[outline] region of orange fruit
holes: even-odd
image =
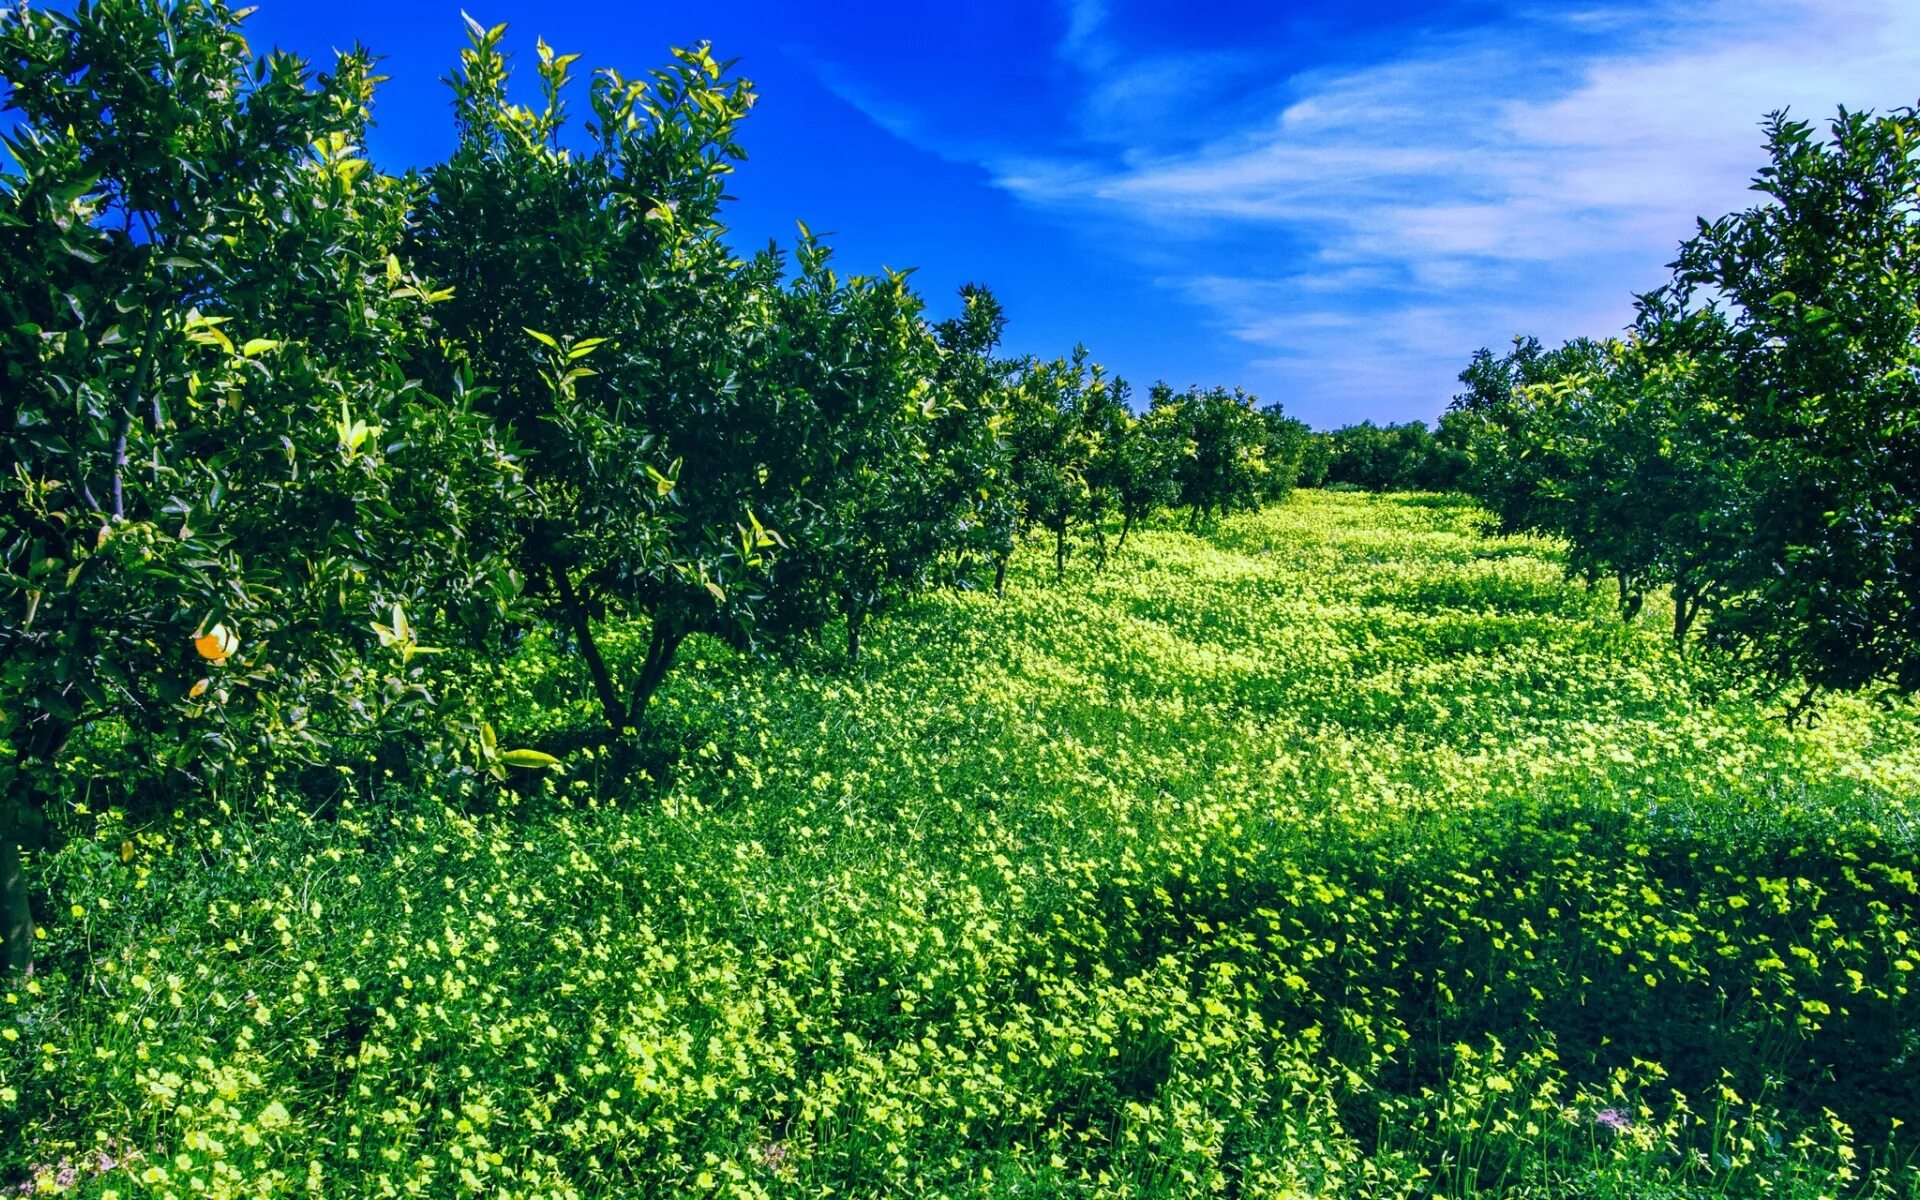
[[[217,664],[222,662],[234,653],[238,644],[237,637],[223,625],[217,624],[194,639],[194,648],[201,657]]]

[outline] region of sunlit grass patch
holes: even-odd
[[[91,1194],[583,1195],[1642,1196],[1905,1194],[1914,1187],[1917,1037],[1920,722],[1913,711],[1842,701],[1811,731],[1740,695],[1714,696],[1650,616],[1624,627],[1561,575],[1550,545],[1475,541],[1473,512],[1446,501],[1308,494],[1193,536],[1171,523],[1137,531],[1104,573],[1077,559],[1059,587],[1039,546],[1018,562],[1007,596],[934,592],[874,627],[859,670],[799,656],[756,662],[702,641],[663,692],[649,733],[675,760],[649,781],[575,749],[554,793],[524,798],[357,772],[347,802],[316,818],[301,795],[253,794],[137,832],[96,810],[47,867],[49,890],[80,910],[51,924],[43,974],[0,1015],[0,1151],[12,1182],[107,1149],[117,1166],[83,1182]],[[580,672],[552,643],[498,669],[502,734],[540,745],[592,722]],[[636,654],[644,630],[613,630],[607,645]]]

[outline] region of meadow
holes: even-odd
[[[82,803],[61,816],[71,838],[39,867],[55,912],[30,979],[8,980],[0,1028],[0,1184],[31,1194],[90,1196],[666,1196],[1813,1197],[1913,1195],[1920,1183],[1920,710],[1837,695],[1809,729],[1671,646],[1660,597],[1624,624],[1609,594],[1567,582],[1555,544],[1484,536],[1482,513],[1454,497],[1307,492],[1190,534],[1172,517],[1135,530],[1105,572],[1077,556],[1056,585],[1050,544],[1023,544],[1005,593],[932,589],[872,625],[857,668],[828,642],[751,664],[699,634],[650,709],[637,754],[594,750],[598,711],[575,655],[536,633],[511,660],[461,667],[507,743],[557,752],[565,772],[509,791],[484,778],[442,778],[386,753],[230,786],[214,804],[149,815]],[[611,658],[645,654],[645,621],[602,630]]]

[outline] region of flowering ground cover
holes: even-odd
[[[1553,546],[1483,537],[1478,512],[1450,498],[1307,493],[1192,535],[1170,523],[1137,530],[1103,573],[1076,562],[1055,585],[1050,544],[1025,546],[1005,593],[934,591],[873,626],[857,669],[828,647],[758,663],[696,638],[632,755],[587,749],[598,715],[579,664],[560,646],[532,641],[510,662],[472,665],[472,686],[498,697],[501,740],[562,752],[566,774],[512,793],[483,780],[420,780],[388,755],[231,787],[219,805],[141,819],[113,808],[66,813],[70,839],[42,868],[56,904],[34,978],[10,983],[0,1014],[0,1184],[31,1194],[131,1196],[1817,1196],[1913,1194],[1920,1160],[1920,711],[1840,697],[1807,729],[1672,649],[1656,599],[1635,625],[1564,576]],[[609,655],[644,655],[643,625],[605,630]]]

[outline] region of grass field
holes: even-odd
[[[1440,497],[1307,494],[1194,537],[1173,524],[1138,532],[1104,574],[1078,561],[1057,587],[1036,544],[999,604],[982,593],[935,593],[876,626],[854,672],[826,645],[793,660],[743,664],[719,645],[691,645],[647,733],[651,778],[617,784],[609,762],[574,750],[555,792],[514,797],[469,784],[419,785],[365,764],[242,791],[135,831],[114,811],[83,813],[42,876],[56,905],[36,980],[6,996],[0,1024],[0,1182],[80,1195],[563,1196],[1817,1196],[1913,1194],[1920,1121],[1920,712],[1839,699],[1814,729],[1793,729],[1666,645],[1659,611],[1622,626],[1603,596],[1566,583],[1550,546],[1480,537],[1473,509]],[[581,672],[554,647],[532,646],[487,676],[506,741],[560,748],[594,720]]]

